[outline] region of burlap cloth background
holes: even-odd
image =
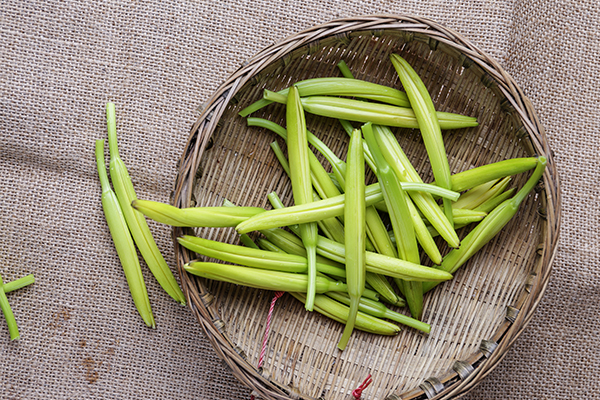
[[[182,151],[198,106],[245,60],[267,45],[308,27],[340,17],[380,13],[411,13],[431,18],[458,31],[499,60],[530,97],[546,127],[562,178],[563,208],[562,236],[551,282],[534,319],[500,365],[466,399],[569,399],[600,398],[600,353],[598,341],[600,327],[599,230],[600,133],[598,123],[600,59],[600,10],[596,0],[533,0],[324,1],[215,0],[142,2],[121,0],[105,2],[0,0],[0,272],[7,282],[34,272],[37,284],[8,295],[23,337],[11,344],[3,318],[0,322],[0,399],[148,399],[248,399],[250,394],[219,361],[190,312],[172,302],[147,273],[146,279],[158,328],[147,330],[134,310],[101,210],[99,185],[93,154],[94,139],[105,138],[104,105],[110,100],[116,103],[122,157],[128,165],[140,198],[167,202],[175,179],[175,164]],[[160,248],[174,269],[170,231],[165,226],[152,224]]]

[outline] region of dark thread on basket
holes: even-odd
[[[518,308],[511,306],[507,306],[506,315],[506,319],[512,323],[514,323],[518,315],[520,310]]]

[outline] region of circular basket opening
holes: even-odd
[[[303,305],[287,294],[276,302],[262,369],[257,370],[267,318],[273,293],[199,279],[186,273],[181,266],[196,256],[175,244],[182,283],[191,307],[219,355],[226,361],[236,376],[263,398],[306,398],[347,399],[370,373],[374,382],[363,392],[363,398],[451,398],[468,390],[494,367],[529,320],[544,291],[556,247],[560,219],[558,178],[544,133],[527,98],[499,65],[458,35],[430,21],[412,17],[378,16],[333,22],[304,31],[260,52],[219,88],[194,126],[180,165],[173,202],[180,207],[221,205],[225,198],[238,205],[268,207],[267,195],[274,190],[286,204],[291,204],[291,184],[268,145],[275,140],[286,145],[270,131],[249,126],[237,112],[262,96],[263,89],[280,90],[299,80],[340,75],[336,65],[343,59],[357,78],[401,89],[388,55],[398,53],[410,63],[424,81],[438,110],[478,117],[479,127],[442,132],[452,173],[508,158],[543,155],[550,158],[543,182],[520,207],[518,215],[453,277],[425,295],[423,320],[433,326],[428,336],[406,327],[397,337],[384,337],[355,331],[346,350],[341,353],[336,346],[344,326],[315,313],[306,312]],[[307,127],[343,159],[349,139],[337,121],[307,114]],[[419,130],[393,129],[398,141],[425,182],[433,180]],[[238,244],[235,229],[201,229],[192,232],[205,238]],[[273,103],[254,114],[285,126],[285,107]],[[520,188],[530,174],[515,175],[510,186]],[[461,229],[458,237],[464,237],[470,228]],[[180,236],[184,230],[175,228],[174,237]]]

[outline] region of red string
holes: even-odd
[[[266,351],[266,346],[270,330],[270,325],[275,304],[278,299],[286,292],[280,291],[277,292],[275,292],[274,296],[271,302],[268,314],[266,323],[265,332],[263,338],[262,346],[257,369],[261,368],[263,364]],[[251,395],[250,399],[253,400],[255,399],[255,395]]]
[[[275,294],[271,302],[270,308],[267,316],[267,320],[262,345],[261,351],[258,364],[258,370],[262,367],[264,361],[264,357],[266,352],[266,346],[269,334],[270,329],[270,325],[275,304],[278,298],[279,299],[285,292],[279,291],[274,293]]]
[[[361,398],[362,392],[365,389],[372,383],[371,374],[369,374],[363,383],[356,389],[352,392],[353,397],[358,400]]]

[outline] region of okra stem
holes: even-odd
[[[6,283],[4,283],[2,289],[3,289],[5,293],[7,293],[20,289],[29,285],[35,282],[34,274],[30,274],[26,276],[18,279],[14,281]]]
[[[0,309],[2,309],[8,328],[11,340],[19,340],[20,336],[16,320],[5,293],[3,281],[0,275]]]

